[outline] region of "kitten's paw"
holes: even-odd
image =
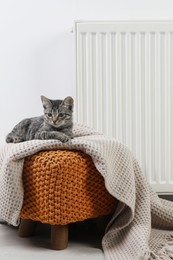
[[[23,139],[21,137],[15,136],[11,137],[13,136],[7,136],[6,138],[6,142],[9,143],[18,143],[23,142]]]
[[[20,137],[13,137],[13,143],[19,143],[25,141]]]
[[[6,138],[6,142],[9,143],[13,143],[13,138],[11,136],[7,136]]]
[[[60,141],[64,143],[69,141],[71,138],[68,136],[64,135],[64,136],[60,138]]]

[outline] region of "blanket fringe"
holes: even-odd
[[[143,256],[139,257],[139,259],[137,260],[149,260],[150,258],[150,252],[148,251],[146,251]]]
[[[157,252],[151,252],[150,260],[173,260],[173,235],[169,235],[163,238],[165,242],[160,243],[160,246],[159,244],[158,248]]]

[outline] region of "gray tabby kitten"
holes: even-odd
[[[42,101],[44,110],[44,115],[36,117],[25,119],[18,123],[8,135],[7,134],[6,141],[8,143],[17,143],[29,140],[36,139],[40,139],[44,140],[49,139],[57,139],[62,142],[66,142],[73,137],[72,132],[73,122],[72,118],[73,110],[73,97],[67,97],[63,100],[51,100],[43,96],[40,97]]]

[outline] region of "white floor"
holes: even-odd
[[[60,260],[105,260],[103,252],[101,248],[101,237],[99,236],[97,231],[91,223],[84,223],[76,225],[71,225],[69,232],[69,241],[68,248],[60,251],[50,250],[50,226],[48,225],[39,224],[37,228],[36,233],[34,237],[26,238],[22,238],[18,237],[18,232],[17,228],[4,224],[0,224],[0,260],[55,260],[53,259]]]

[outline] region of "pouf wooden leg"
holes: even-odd
[[[36,224],[36,222],[32,220],[28,219],[21,219],[21,222],[19,227],[18,234],[21,237],[28,237],[33,235],[35,230]]]
[[[51,225],[51,248],[55,250],[61,250],[66,248],[68,244],[68,225]]]

